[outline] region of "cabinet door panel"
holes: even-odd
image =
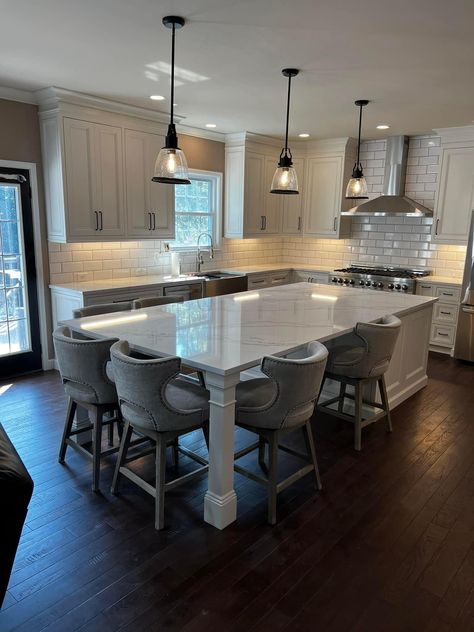
[[[126,197],[127,223],[127,234],[135,236],[150,237],[151,235],[152,222],[149,213],[146,177],[147,173],[148,151],[146,135],[140,132],[136,132],[131,130],[125,130],[125,175]]]
[[[124,226],[123,178],[122,129],[106,125],[95,125],[95,150],[96,154],[95,169],[95,183],[96,209],[101,213],[99,235],[104,236],[121,236],[125,235]]]
[[[68,235],[74,239],[88,237],[97,236],[97,215],[93,212],[99,210],[95,207],[94,182],[95,161],[94,156],[94,124],[73,119],[64,118],[65,173]]]
[[[245,207],[245,234],[250,235],[260,235],[264,234],[264,222],[261,217],[265,215],[263,191],[264,192],[263,184],[265,175],[265,155],[248,152],[245,165],[245,176],[244,180],[245,186],[245,199],[244,203]]]
[[[164,138],[155,134],[147,134],[148,140],[148,154],[147,167],[145,171],[147,185],[149,193],[148,209],[153,214],[153,234],[157,237],[165,237],[174,238],[175,232],[174,186],[153,182],[152,180],[156,158],[161,148],[164,144]]]
[[[337,155],[336,157],[327,157],[309,158],[307,164],[307,173],[305,189],[305,233],[317,236],[330,237],[334,238],[338,237],[341,202],[343,159]]]
[[[301,234],[303,226],[302,218],[303,204],[303,186],[304,180],[303,176],[304,168],[304,159],[298,158],[293,159],[294,167],[297,173],[298,183],[300,193],[297,195],[282,195],[282,232],[285,234]]]
[[[471,211],[474,206],[474,147],[468,148],[451,148],[443,150],[439,190],[436,207],[436,212],[433,227],[435,240],[450,243],[466,243],[468,234]]]
[[[279,233],[281,229],[281,209],[284,195],[274,194],[270,193],[271,183],[277,164],[275,159],[267,157],[265,160],[265,175],[263,183],[264,208],[265,222],[265,228],[263,232],[267,234],[272,234]]]

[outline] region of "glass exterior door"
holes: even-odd
[[[36,277],[30,191],[28,179],[28,171],[0,168],[0,377],[4,378],[41,369],[41,352],[38,315]]]

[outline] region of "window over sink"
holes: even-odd
[[[176,249],[197,249],[197,241],[200,233],[211,233],[215,247],[220,243],[222,208],[222,173],[194,170],[189,170],[190,185],[175,185],[175,211],[176,233],[175,240],[171,242],[171,248]],[[202,246],[208,245],[206,241],[202,239]]]

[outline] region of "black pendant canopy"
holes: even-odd
[[[297,175],[293,165],[291,151],[288,146],[289,113],[290,109],[291,83],[291,78],[299,74],[299,70],[292,68],[286,68],[282,70],[282,74],[288,78],[288,92],[287,97],[286,120],[285,145],[280,155],[278,166],[273,177],[270,192],[276,194],[299,194]]]
[[[160,151],[155,163],[154,175],[151,181],[169,184],[190,184],[187,162],[184,152],[178,147],[178,140],[174,123],[174,84],[175,62],[175,35],[176,29],[180,29],[184,26],[185,22],[184,18],[177,16],[165,16],[162,21],[164,26],[172,30],[171,74],[170,122],[168,126],[168,131],[165,140],[165,145]]]
[[[346,190],[346,199],[368,199],[367,188],[367,183],[363,173],[362,167],[360,161],[361,125],[362,127],[362,111],[363,107],[367,106],[369,102],[368,100],[356,100],[355,104],[359,109],[359,121],[358,136],[357,159],[353,169],[352,176],[348,183]]]

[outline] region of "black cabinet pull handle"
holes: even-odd
[[[94,211],[95,219],[95,230],[98,231],[99,229],[98,211]]]
[[[337,228],[337,217],[334,217],[334,232],[336,232]]]
[[[156,223],[155,212],[152,213],[153,219],[153,230],[156,230]]]
[[[438,234],[439,221],[440,221],[438,217],[436,220],[435,231],[435,235],[439,235]]]
[[[99,215],[100,222],[100,226],[99,230],[102,231],[103,229],[103,216],[102,211],[98,211]]]
[[[298,229],[296,230],[301,231],[301,216],[299,216],[298,219]]]
[[[441,314],[446,315],[450,315],[453,313],[451,312],[440,311]]]

